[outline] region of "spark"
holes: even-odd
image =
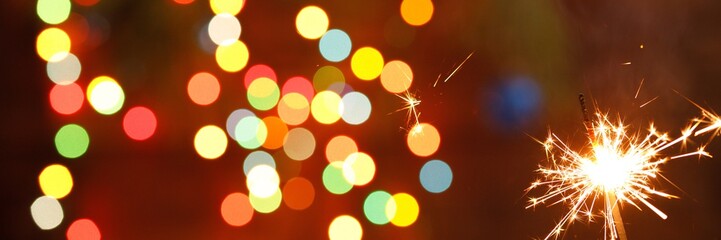
[[[663,154],[664,150],[677,146],[683,148],[690,137],[708,133],[718,135],[721,128],[721,117],[695,104],[701,111],[701,117],[691,120],[688,126],[681,131],[681,135],[672,139],[668,133],[658,132],[652,122],[644,133],[639,130],[633,131],[619,119],[613,121],[607,113],[596,110],[594,119],[585,123],[589,131],[588,141],[585,148],[575,150],[549,130],[546,141],[535,140],[544,146],[548,165],[539,166],[540,179],[532,182],[526,192],[539,188],[545,189],[545,193],[539,197],[531,197],[526,208],[534,208],[540,204],[550,206],[561,204],[568,207],[568,211],[544,239],[557,238],[575,221],[581,220],[581,215],[589,222],[593,222],[596,215],[604,219],[604,238],[613,239],[625,239],[625,232],[619,207],[624,204],[628,204],[640,210],[645,207],[665,220],[668,216],[649,201],[652,197],[675,198],[678,197],[658,190],[653,186],[658,176],[669,182],[661,173],[660,167],[671,160],[689,157],[711,157],[710,153],[706,152],[704,144],[693,151],[672,155]]]
[[[639,86],[634,97],[634,99],[637,99],[641,89],[645,80],[643,77],[640,82]]]
[[[656,97],[655,97],[652,99],[639,106],[639,108],[642,108],[649,104],[659,98],[658,97],[657,95]]]
[[[407,125],[410,126],[411,121],[415,121],[415,125],[414,123],[413,126],[420,126],[420,122],[419,118],[421,113],[417,109],[417,107],[421,102],[415,94],[413,94],[406,90],[403,95],[397,94],[395,95],[404,101],[404,106],[394,112],[407,111]]]
[[[475,52],[471,52],[455,69],[451,71],[449,75],[443,80],[444,83],[448,81],[451,77],[455,75],[460,68],[466,63]],[[436,80],[433,85],[433,87],[435,87],[440,79],[441,75],[439,74],[437,79]]]

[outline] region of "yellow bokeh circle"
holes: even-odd
[[[228,45],[222,45],[217,47],[215,54],[216,61],[221,69],[227,72],[237,72],[244,68],[247,64],[249,59],[249,52],[247,47],[242,41],[236,41]]]
[[[196,134],[194,140],[194,147],[197,153],[202,157],[206,159],[211,160],[215,159],[223,155],[226,150],[228,142],[225,132],[220,128],[214,125],[208,125],[201,128]]]
[[[377,49],[370,47],[364,47],[357,50],[353,55],[351,61],[351,69],[355,76],[362,80],[372,80],[378,77],[381,73],[384,66],[384,60],[382,55]]]
[[[334,92],[330,91],[323,91],[316,94],[311,103],[311,113],[316,120],[320,123],[325,124],[330,124],[334,123],[340,119],[342,115],[342,100],[340,96]]]
[[[386,214],[391,220],[391,224],[401,227],[406,227],[411,225],[417,220],[419,213],[419,206],[415,198],[409,194],[405,193],[399,193],[392,196],[392,201],[388,201],[386,208]]]
[[[300,11],[297,16],[295,22],[297,31],[303,38],[310,39],[317,39],[321,37],[328,30],[329,22],[328,16],[324,10],[316,6],[307,6]]]
[[[70,51],[71,47],[71,40],[68,34],[64,31],[58,28],[49,28],[42,31],[38,36],[36,42],[36,50],[38,54],[43,60],[48,61],[56,62],[61,60],[65,58]]]
[[[43,193],[47,196],[54,197],[52,198],[60,199],[68,195],[72,189],[73,185],[73,181],[72,176],[68,169],[64,165],[55,164],[47,167],[41,172],[38,178],[40,187]]]

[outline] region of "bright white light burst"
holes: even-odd
[[[691,137],[703,134],[711,134],[710,139],[717,135],[721,126],[721,117],[700,107],[702,114],[700,118],[691,120],[689,125],[681,131],[681,136],[673,139],[666,133],[658,132],[651,123],[646,134],[630,132],[620,119],[612,123],[607,114],[596,112],[596,120],[589,122],[589,141],[587,147],[579,150],[572,149],[549,130],[548,138],[544,141],[537,141],[544,146],[547,157],[547,164],[539,167],[540,179],[533,182],[527,191],[542,187],[545,191],[543,196],[530,198],[527,209],[542,204],[549,206],[560,204],[566,205],[570,209],[544,239],[558,238],[563,230],[574,221],[582,218],[591,223],[596,216],[604,217],[604,238],[612,239],[625,238],[625,233],[618,205],[627,203],[640,210],[644,207],[650,209],[665,220],[668,216],[647,200],[653,197],[678,198],[670,194],[656,190],[652,181],[660,177],[668,181],[661,173],[659,166],[671,160],[685,157],[700,156],[712,157],[704,149],[705,145],[701,145],[695,151],[682,153],[677,155],[666,155],[662,152],[676,145],[685,150],[687,141]]]

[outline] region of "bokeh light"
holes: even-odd
[[[277,108],[278,115],[286,124],[291,125],[300,125],[306,121],[310,113],[310,109],[309,102],[304,96],[299,93],[291,92],[293,93],[286,94],[281,98]]]
[[[311,102],[315,93],[313,85],[309,80],[305,78],[300,76],[296,76],[289,79],[284,83],[281,92],[283,96],[284,96],[290,93],[299,93],[307,98],[307,102]]]
[[[434,10],[433,4],[431,0],[403,0],[401,4],[400,12],[402,17],[407,24],[414,26],[420,26],[425,24],[431,20]]]
[[[194,138],[194,147],[196,151],[202,158],[210,160],[216,159],[225,153],[227,147],[228,141],[226,136],[222,129],[214,125],[207,125],[199,129]]]
[[[355,76],[362,80],[372,80],[378,77],[381,73],[384,66],[384,62],[383,57],[379,51],[374,48],[370,47],[364,47],[357,50],[353,55],[351,61],[351,69]]]
[[[376,170],[375,164],[373,160],[368,154],[361,152],[357,152],[351,154],[347,157],[343,163],[342,171],[343,175],[347,182],[357,186],[362,186],[367,184],[374,178]]]
[[[266,125],[262,120],[255,116],[249,116],[241,119],[236,126],[235,134],[235,139],[240,145],[242,147],[246,149],[255,149],[263,145],[267,138],[268,134],[268,130]]]
[[[281,191],[277,190],[273,195],[267,198],[262,198],[255,195],[251,193],[249,197],[251,204],[256,211],[260,213],[270,213],[278,209],[281,203],[283,197]]]
[[[221,88],[220,84],[217,78],[213,75],[209,73],[205,72],[201,72],[192,76],[187,85],[187,92],[191,100],[195,103],[199,105],[207,105],[211,104],[217,100],[219,96]]]
[[[210,0],[210,5],[211,9],[215,14],[219,14],[226,13],[232,15],[236,15],[240,12],[244,5],[245,1],[243,0]]]
[[[417,219],[419,214],[419,206],[415,198],[409,194],[405,193],[399,193],[392,196],[394,204],[387,204],[386,211],[387,215],[391,216],[392,215],[391,222],[394,226],[405,227],[412,225]],[[390,214],[388,213],[393,213],[394,211],[394,215]]]
[[[236,128],[241,119],[242,119],[249,116],[255,116],[255,115],[252,111],[245,109],[236,109],[229,115],[226,121],[226,129],[229,136],[234,140],[237,140],[235,139],[236,133]]]
[[[322,180],[325,188],[331,193],[339,195],[346,193],[352,189],[353,185],[347,181],[343,174],[343,162],[339,161],[335,161],[328,164],[324,170],[322,176]]]
[[[306,160],[315,152],[316,142],[312,132],[304,128],[295,128],[288,131],[288,132],[284,140],[283,149],[288,157],[294,160]]]
[[[543,92],[536,79],[522,75],[515,75],[513,76],[507,76],[502,78],[500,83],[494,86],[492,90],[485,90],[492,94],[485,94],[488,98],[481,106],[485,105],[485,110],[494,124],[502,129],[506,129],[522,127],[534,122],[538,115],[543,102]]]
[[[101,240],[101,234],[99,229],[93,221],[89,219],[80,219],[75,221],[69,226],[67,231],[66,236],[68,240]]]
[[[68,85],[75,82],[78,79],[81,72],[81,64],[78,58],[72,53],[65,54],[65,57],[56,61],[49,61],[46,66],[46,70],[49,78],[56,84],[64,85]]]
[[[60,128],[56,134],[54,142],[57,150],[60,155],[66,158],[76,158],[81,156],[87,151],[89,144],[90,139],[88,134],[84,128],[76,124],[69,124]]]
[[[59,61],[65,58],[69,54],[71,47],[71,42],[70,38],[67,33],[60,29],[56,28],[49,28],[42,31],[38,36],[36,42],[36,50],[39,56],[46,61]]]
[[[45,196],[41,196],[34,201],[30,207],[31,213],[33,220],[40,229],[47,230],[53,229],[57,227],[62,221],[64,217],[64,213],[61,205],[58,200],[52,197]]]
[[[84,93],[81,87],[75,83],[67,85],[54,85],[49,94],[49,98],[52,109],[58,113],[62,114],[67,115],[73,114],[80,110],[83,104],[84,98]]]
[[[72,176],[70,172],[65,166],[58,164],[53,164],[43,169],[38,178],[39,184],[42,191],[45,195],[58,199],[64,198],[66,196],[70,193],[73,187],[73,180]]]
[[[263,121],[266,126],[268,130],[267,136],[266,140],[262,146],[267,149],[277,149],[283,146],[286,136],[288,132],[288,128],[286,124],[279,117],[275,116],[269,116],[264,118],[263,117]]]
[[[275,194],[279,189],[280,178],[274,167],[268,166],[268,165],[261,164],[254,167],[248,172],[246,181],[246,185],[251,195],[256,196],[260,198],[268,198]]]
[[[319,49],[322,56],[327,60],[331,62],[339,62],[345,60],[349,55],[352,47],[352,43],[350,38],[347,33],[339,29],[331,29],[326,32],[321,38],[319,42]]]
[[[353,125],[358,125],[363,123],[370,117],[371,111],[371,104],[369,100],[363,93],[359,92],[350,92],[343,96],[342,101],[343,110],[341,118],[347,123]]]
[[[284,198],[283,199],[284,203],[290,208],[296,210],[303,210],[309,207],[313,203],[315,196],[315,191],[313,186],[311,182],[306,179],[302,177],[296,177],[287,181],[282,190]]]
[[[58,24],[64,22],[68,17],[70,13],[71,8],[71,4],[70,0],[37,0],[36,10],[38,15],[41,20],[48,24]]]
[[[208,33],[211,40],[217,45],[229,45],[238,40],[241,34],[241,27],[240,23],[236,17],[230,14],[226,13],[222,13],[214,16],[211,20],[208,25]]]
[[[117,112],[122,108],[125,98],[123,90],[119,84],[113,79],[107,76],[101,76],[93,79],[87,87],[87,98],[92,107],[100,114],[111,115]]]
[[[238,227],[246,224],[251,221],[254,212],[253,208],[250,203],[248,196],[242,193],[236,192],[230,194],[226,196],[222,202],[221,207],[221,215],[224,221],[230,225]]]
[[[450,166],[446,163],[440,160],[431,160],[424,164],[420,172],[419,176],[421,184],[423,188],[432,193],[440,193],[445,191],[449,188],[451,184],[453,179],[453,175]]]
[[[254,151],[247,155],[243,163],[243,170],[245,175],[247,176],[251,169],[257,166],[262,165],[266,165],[271,167],[275,169],[276,165],[275,161],[272,155],[264,151]]]
[[[262,77],[270,79],[277,82],[277,76],[274,70],[270,66],[263,64],[257,64],[248,68],[245,74],[243,79],[244,87],[248,89],[252,82],[257,79]]]
[[[221,69],[227,72],[237,72],[244,68],[248,62],[249,58],[249,52],[247,46],[242,42],[237,40],[227,45],[221,45],[216,49],[215,56],[216,61]]]
[[[363,206],[363,210],[366,217],[371,223],[378,225],[383,225],[388,223],[394,217],[395,213],[393,211],[393,215],[389,217],[386,213],[386,207],[389,203],[389,201],[394,201],[391,194],[382,190],[378,190],[373,192],[367,196],[364,202]]]
[[[384,66],[380,77],[381,83],[384,89],[391,93],[400,93],[408,90],[411,85],[413,81],[413,73],[409,65],[402,61],[398,60],[394,60],[389,62]]]
[[[414,126],[409,132],[406,139],[407,145],[413,154],[423,157],[429,156],[433,154],[438,150],[441,140],[440,135],[437,129],[432,125],[428,123],[421,123]]]
[[[261,77],[253,81],[248,88],[247,94],[247,98],[252,107],[258,110],[265,111],[273,108],[277,103],[280,97],[280,90],[276,82],[270,79],[265,77]]]
[[[314,98],[311,103],[311,113],[316,121],[323,124],[330,124],[334,123],[340,119],[342,115],[343,106],[342,105],[342,101],[339,95],[334,92],[330,91],[322,91],[317,94]]]
[[[347,136],[343,135],[338,136],[334,137],[330,140],[326,146],[325,153],[326,158],[328,162],[343,161],[347,158],[350,154],[358,152],[358,148],[356,142],[351,138]]]
[[[351,216],[347,215],[343,215],[335,218],[331,223],[328,230],[328,235],[331,240],[360,240],[363,235],[363,230],[358,220]]]
[[[329,90],[341,95],[345,86],[345,78],[342,71],[336,67],[332,66],[325,66],[318,69],[314,75],[313,80],[313,86],[316,92],[321,92],[327,90]]]
[[[327,15],[324,10],[316,6],[308,6],[301,9],[297,16],[295,23],[297,31],[303,38],[310,39],[317,39],[321,37],[328,29],[329,24],[329,20]]]
[[[149,138],[154,134],[157,127],[157,119],[154,113],[150,109],[141,106],[137,106],[132,108],[128,111],[123,119],[123,129],[128,137],[134,140],[140,141],[145,140]]]

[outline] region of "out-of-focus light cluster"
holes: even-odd
[[[362,189],[376,179],[377,163],[370,153],[361,151],[361,145],[351,136],[339,134],[326,143],[317,140],[312,128],[304,126],[310,117],[322,127],[338,124],[362,125],[374,114],[372,102],[364,92],[354,90],[350,83],[357,78],[363,85],[380,78],[380,85],[391,94],[409,94],[414,76],[410,65],[402,60],[385,61],[380,49],[370,46],[354,48],[350,35],[343,29],[333,28],[325,10],[318,6],[308,6],[301,9],[295,19],[296,30],[302,39],[317,41],[319,55],[329,62],[320,66],[312,76],[294,76],[280,79],[272,67],[264,64],[251,63],[249,47],[241,39],[241,24],[237,17],[246,3],[242,0],[208,0],[214,16],[204,24],[199,36],[201,49],[214,53],[216,64],[223,72],[234,73],[246,70],[243,80],[249,107],[237,109],[228,115],[224,129],[211,122],[196,131],[193,141],[194,149],[201,158],[211,160],[220,158],[230,149],[229,142],[235,142],[243,149],[252,151],[245,157],[243,168],[247,192],[230,192],[220,204],[220,216],[230,226],[243,226],[252,221],[255,212],[266,214],[276,211],[283,202],[289,209],[302,210],[311,207],[319,191],[307,178],[277,170],[286,160],[303,162],[316,154],[324,154],[328,163],[320,176],[324,189],[334,195],[346,194],[355,188]],[[82,71],[83,49],[98,46],[110,31],[107,22],[73,12],[71,0],[37,0],[37,14],[40,19],[51,26],[41,31],[36,38],[36,50],[39,57],[47,62],[47,74],[53,85],[48,96],[53,110],[61,116],[77,114],[88,103],[99,115],[113,115],[126,108],[120,125],[129,139],[141,142],[152,137],[158,129],[158,118],[151,108],[144,106],[125,107],[126,93],[120,81],[110,76],[85,76]],[[61,164],[51,164],[41,172],[38,179],[43,194],[31,206],[32,217],[41,229],[53,229],[61,224],[65,216],[60,200],[72,192],[73,178],[69,169]],[[365,216],[371,223],[381,225],[389,223],[401,227],[411,226],[418,218],[421,206],[410,193],[391,194],[383,190],[376,190],[366,197],[363,207]],[[429,123],[421,123],[415,108],[419,102],[413,95],[411,106],[415,122],[408,131],[406,142],[410,152],[419,157],[430,157],[438,151],[441,137],[437,129]],[[89,151],[92,130],[71,122],[60,128],[55,136],[55,145],[60,156],[70,159],[81,158]],[[188,78],[186,89],[190,102],[201,107],[212,105],[222,98],[220,75],[209,70],[196,73]],[[438,159],[425,164],[419,175],[420,183],[428,192],[439,193],[448,189],[453,179],[449,165]],[[410,26],[421,26],[430,21],[433,11],[432,1],[404,0],[400,7],[401,17]],[[362,225],[355,216],[340,215],[329,224],[328,232],[330,239],[360,239],[363,235]],[[68,239],[100,239],[100,230],[93,220],[82,218],[69,224],[66,234]],[[85,7],[96,5],[99,0],[75,0],[75,4]],[[173,0],[178,4],[191,4],[194,0]],[[349,68],[338,67],[345,60]],[[324,152],[316,151],[317,147],[325,148]]]
[[[347,125],[361,125],[369,119],[373,112],[371,101],[364,93],[354,90],[348,82],[348,78],[336,64],[348,59],[353,49],[350,36],[341,29],[329,29],[330,22],[325,11],[317,6],[308,6],[301,9],[296,17],[295,27],[301,38],[318,41],[319,54],[331,64],[319,67],[310,80],[304,76],[293,76],[281,82],[272,67],[264,64],[254,64],[245,71],[243,82],[250,109],[237,109],[229,114],[226,121],[225,134],[221,134],[220,128],[213,127],[214,136],[198,141],[198,135],[205,135],[205,126],[196,136],[195,149],[201,157],[208,159],[219,158],[226,150],[226,134],[242,148],[253,151],[246,156],[243,166],[248,193],[234,192],[226,196],[220,207],[221,216],[230,226],[243,226],[251,221],[255,212],[267,214],[276,211],[283,202],[290,209],[303,210],[311,206],[317,192],[312,182],[301,176],[287,176],[277,170],[277,166],[287,164],[276,160],[279,154],[286,155],[280,159],[303,161],[315,155],[318,143],[311,129],[302,126],[310,117],[323,126],[331,126],[342,120]],[[324,144],[324,154],[328,163],[320,175],[324,189],[334,195],[346,194],[356,187],[362,188],[372,182],[376,174],[376,162],[370,154],[360,151],[357,143],[351,136],[337,135]],[[408,93],[413,81],[413,72],[406,62],[399,60],[385,62],[380,51],[374,47],[366,46],[355,50],[350,60],[352,76],[365,82],[379,78],[383,88],[391,94]],[[381,225],[389,223],[401,227],[411,226],[419,217],[420,207],[415,197],[408,193],[391,194],[382,190],[377,190],[368,196],[363,205],[365,216],[371,223]],[[414,109],[415,122],[408,131],[406,142],[410,152],[419,157],[429,157],[438,151],[441,140],[439,131],[429,123],[420,123]],[[419,173],[420,184],[430,193],[440,193],[446,191],[452,183],[452,173],[448,164],[439,160],[433,160],[426,163]],[[330,239],[361,239],[363,231],[360,222],[353,216],[341,215],[330,223],[328,232]],[[413,26],[422,25],[429,21],[433,10],[423,1],[403,1],[403,17]],[[219,46],[215,56],[222,70],[231,72],[240,71],[249,61],[247,47],[243,44],[242,50],[230,55],[237,58],[223,61],[220,52],[226,41],[210,36]],[[212,104],[217,97],[218,81],[214,80],[208,87],[198,88],[212,92],[212,101],[204,103],[193,100],[198,105]],[[237,45],[235,22],[230,20],[232,39]],[[191,99],[195,99],[189,83],[188,92]],[[216,149],[212,155],[206,153],[211,147]],[[413,108],[420,102],[413,97]],[[263,112],[264,118],[257,117],[256,112]],[[237,66],[231,69],[223,66]],[[214,141],[221,144],[209,144]]]
[[[215,15],[206,26],[207,32],[205,33],[217,47],[215,51],[215,58],[218,65],[221,69],[227,72],[237,72],[245,68],[249,60],[249,50],[245,43],[239,40],[241,33],[241,25],[239,20],[235,17],[242,9],[245,3],[245,0],[210,0],[210,7]]]
[[[38,33],[36,40],[36,54],[46,62],[46,73],[52,85],[48,95],[49,105],[59,116],[70,116],[81,112],[85,101],[100,115],[114,115],[122,109],[125,102],[125,93],[120,83],[109,76],[92,77],[83,75],[82,52],[101,44],[107,37],[109,27],[104,19],[90,10],[86,16],[72,11],[73,3],[69,0],[38,0],[36,4],[36,13],[40,20],[49,25]],[[38,183],[43,195],[37,198],[30,207],[31,216],[40,229],[49,230],[59,227],[66,215],[60,201],[71,193],[74,185],[73,176],[69,168],[62,163],[53,163],[44,168],[38,176]],[[76,123],[68,123],[59,128],[55,134],[54,141],[55,148],[60,156],[67,159],[79,159],[89,151],[91,137],[90,130]],[[153,111],[146,107],[134,107],[125,113],[122,123],[122,128],[130,139],[140,141],[148,139],[156,132],[157,120]],[[100,230],[92,219],[77,219],[68,226],[66,237],[72,240],[101,238]],[[99,0],[74,0],[75,4],[85,8],[97,4]]]
[[[406,227],[412,225],[417,219],[420,211],[420,207],[414,197],[407,193],[400,193],[392,195],[390,193],[380,190],[373,192],[367,196],[364,202],[363,207],[364,214],[371,223],[378,225],[384,225],[389,223],[401,227]]]

